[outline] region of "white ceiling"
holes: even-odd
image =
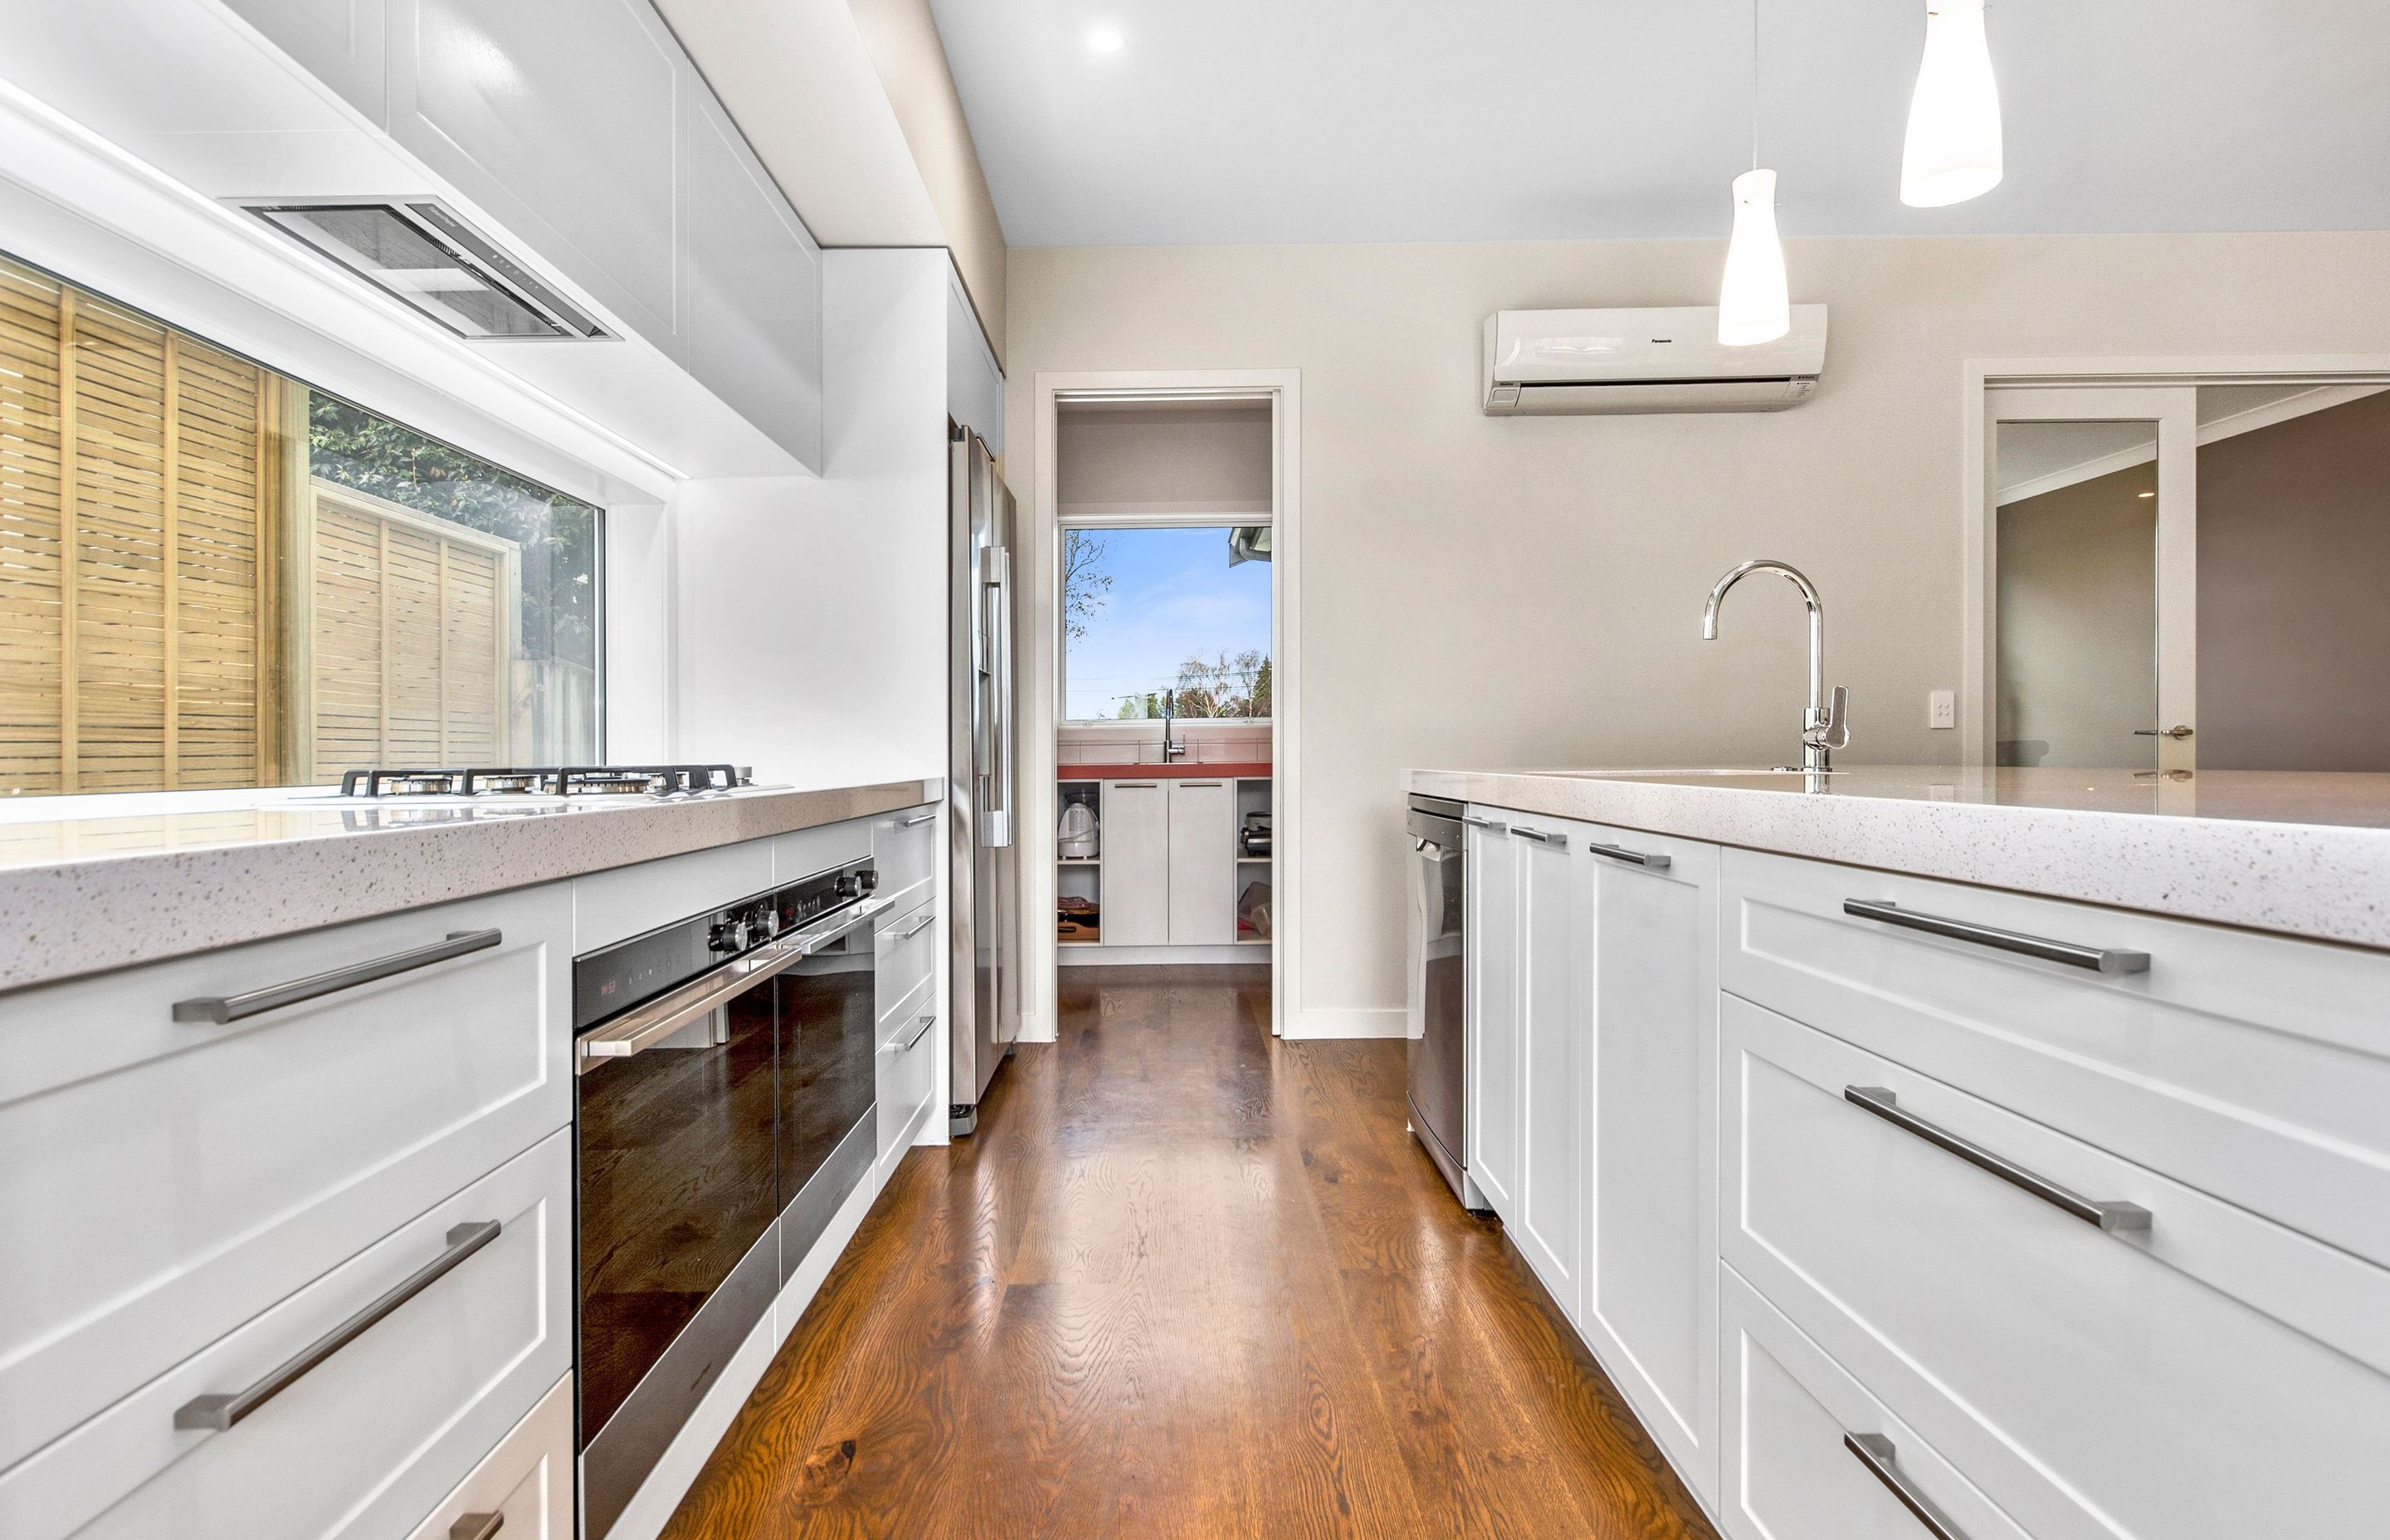
[[[1739,0],[931,0],[987,177],[1011,245],[1439,241],[1722,236],[1728,222],[1728,180],[1750,163],[1750,3]],[[1988,196],[1947,210],[1908,210],[1895,197],[1903,124],[1923,27],[1923,0],[1762,0],[1761,157],[1780,172],[1780,219],[1790,235],[2390,228],[2390,6],[2378,0],[1990,0],[1988,26],[2007,124],[2007,181]],[[1118,28],[1125,46],[1099,56],[1085,42],[1099,24]]]

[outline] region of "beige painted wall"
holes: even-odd
[[[2205,445],[2199,451],[2199,764],[2208,767],[2390,772],[2390,394],[2385,392]]]
[[[1998,729],[1999,764],[2154,768],[2157,739],[2133,736],[2156,725],[2156,502],[2140,494],[2157,489],[2153,461],[1999,507],[1997,517]]]
[[[982,169],[928,0],[849,0],[850,7],[944,230],[952,254],[1001,368],[1007,358],[1006,245],[1000,221]]]
[[[1009,263],[1009,481],[1026,497],[1035,485],[1033,402],[1040,371],[1290,367],[1302,370],[1302,520],[1304,976],[1294,982],[1294,1011],[1376,1008],[1394,1025],[1402,996],[1400,774],[1405,766],[1774,762],[1794,754],[1804,670],[1798,602],[1783,584],[1745,587],[1729,599],[1718,643],[1699,641],[1700,603],[1722,571],[1754,555],[1792,560],[1818,580],[1828,604],[1830,675],[1852,690],[1854,764],[1955,758],[1958,736],[1925,730],[1926,691],[1959,686],[1960,363],[1968,357],[2390,351],[2390,233],[1798,240],[1789,245],[1795,298],[1833,306],[1827,379],[1814,402],[1780,416],[1487,419],[1476,406],[1479,326],[1495,308],[1713,303],[1722,241],[1283,248],[1014,250]],[[1045,667],[1051,584],[1031,582],[1028,667]]]

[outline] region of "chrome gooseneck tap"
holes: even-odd
[[[1173,763],[1184,757],[1188,751],[1184,741],[1173,742],[1173,730],[1176,712],[1176,691],[1172,690],[1164,694],[1163,713],[1163,756],[1164,764]]]
[[[1829,697],[1824,681],[1824,628],[1822,602],[1814,584],[1795,568],[1775,559],[1760,558],[1743,562],[1720,579],[1708,597],[1703,622],[1703,640],[1715,640],[1720,605],[1727,593],[1746,575],[1764,571],[1780,574],[1798,588],[1806,606],[1809,634],[1809,695],[1802,736],[1804,771],[1814,773],[1831,770],[1831,751],[1848,746],[1846,690],[1836,685]]]

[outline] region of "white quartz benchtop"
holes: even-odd
[[[549,802],[535,806],[300,802],[287,791],[58,799],[48,806],[9,805],[0,819],[0,990],[10,989],[574,876],[918,805],[943,797],[943,780],[934,778],[812,790],[766,787],[677,801],[618,800]]]
[[[2390,948],[2390,775],[2213,771],[2171,780],[2120,770],[1998,769],[1895,766],[1841,769],[1820,778],[1780,773],[1649,770],[1409,771],[1407,784],[1419,793],[1806,857],[2379,948]]]

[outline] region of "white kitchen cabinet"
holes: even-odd
[[[394,138],[648,339],[678,359],[683,219],[681,153],[684,93],[702,88],[692,66],[648,0],[389,0],[390,131]]]
[[[379,126],[386,122],[384,0],[225,0],[229,8]]]
[[[1237,787],[1233,780],[1178,779],[1165,782],[1168,809],[1168,943],[1173,945],[1233,943],[1237,939]]]
[[[1824,1033],[1728,995],[1720,1007],[1723,1257],[1792,1321],[2025,1528],[2044,1540],[2142,1535],[2185,1540],[2376,1534],[2390,1505],[2390,1464],[2381,1459],[2383,1430],[2390,1428],[2390,1272]]]
[[[2031,1540],[1910,1427],[1896,1418],[1729,1268],[1720,1269],[1721,1325],[1728,1346],[1722,1501],[1715,1505],[1729,1540],[1926,1540],[1929,1532],[1891,1483],[1935,1514],[1963,1540]]]
[[[568,1374],[410,1535],[409,1540],[495,1540],[501,1533],[508,1540],[575,1540],[574,1380]]]
[[[405,1534],[485,1457],[571,1368],[573,1300],[572,1136],[559,1131],[100,1412],[0,1475],[0,1534],[18,1540],[360,1540]],[[405,1286],[405,1298],[228,1427],[194,1424],[201,1398],[244,1393]],[[474,1245],[474,1232],[495,1222],[496,1233]]]
[[[1581,1094],[1589,1129],[1587,1210],[1590,1231],[1580,1327],[1588,1342],[1699,1497],[1716,1495],[1717,1388],[1715,1304],[1717,1234],[1716,1105],[1718,850],[1706,842],[1593,826],[1584,829],[1582,858],[1588,866],[1592,1006]]]
[[[808,231],[712,94],[699,83],[687,94],[686,366],[693,376],[807,466],[821,465],[822,417],[821,256]]]
[[[14,993],[0,1001],[0,1469],[128,1394],[569,1123],[572,1105],[570,1020],[571,884],[550,883]],[[304,997],[249,1014],[249,993],[304,982]],[[237,1019],[220,1023],[197,1015],[204,999],[223,1000]],[[340,969],[388,972],[341,986]]]
[[[1509,835],[1506,814],[1471,806],[1465,815],[1467,918],[1464,946],[1465,1030],[1469,1043],[1465,1074],[1465,1160],[1469,1173],[1495,1213],[1507,1220],[1516,1216],[1521,1136],[1521,1029],[1519,1014],[1519,843]]]
[[[1102,790],[1101,886],[1101,938],[1106,946],[1158,946],[1170,942],[1170,821],[1168,782],[1159,779],[1149,781],[1107,780]]]
[[[1570,1319],[1579,1316],[1588,1214],[1586,1163],[1587,1095],[1593,1046],[1585,1018],[1591,982],[1581,879],[1585,874],[1573,826],[1546,817],[1513,815],[1509,831],[1517,866],[1515,939],[1518,1164],[1512,1213],[1505,1214],[1510,1238]]]

